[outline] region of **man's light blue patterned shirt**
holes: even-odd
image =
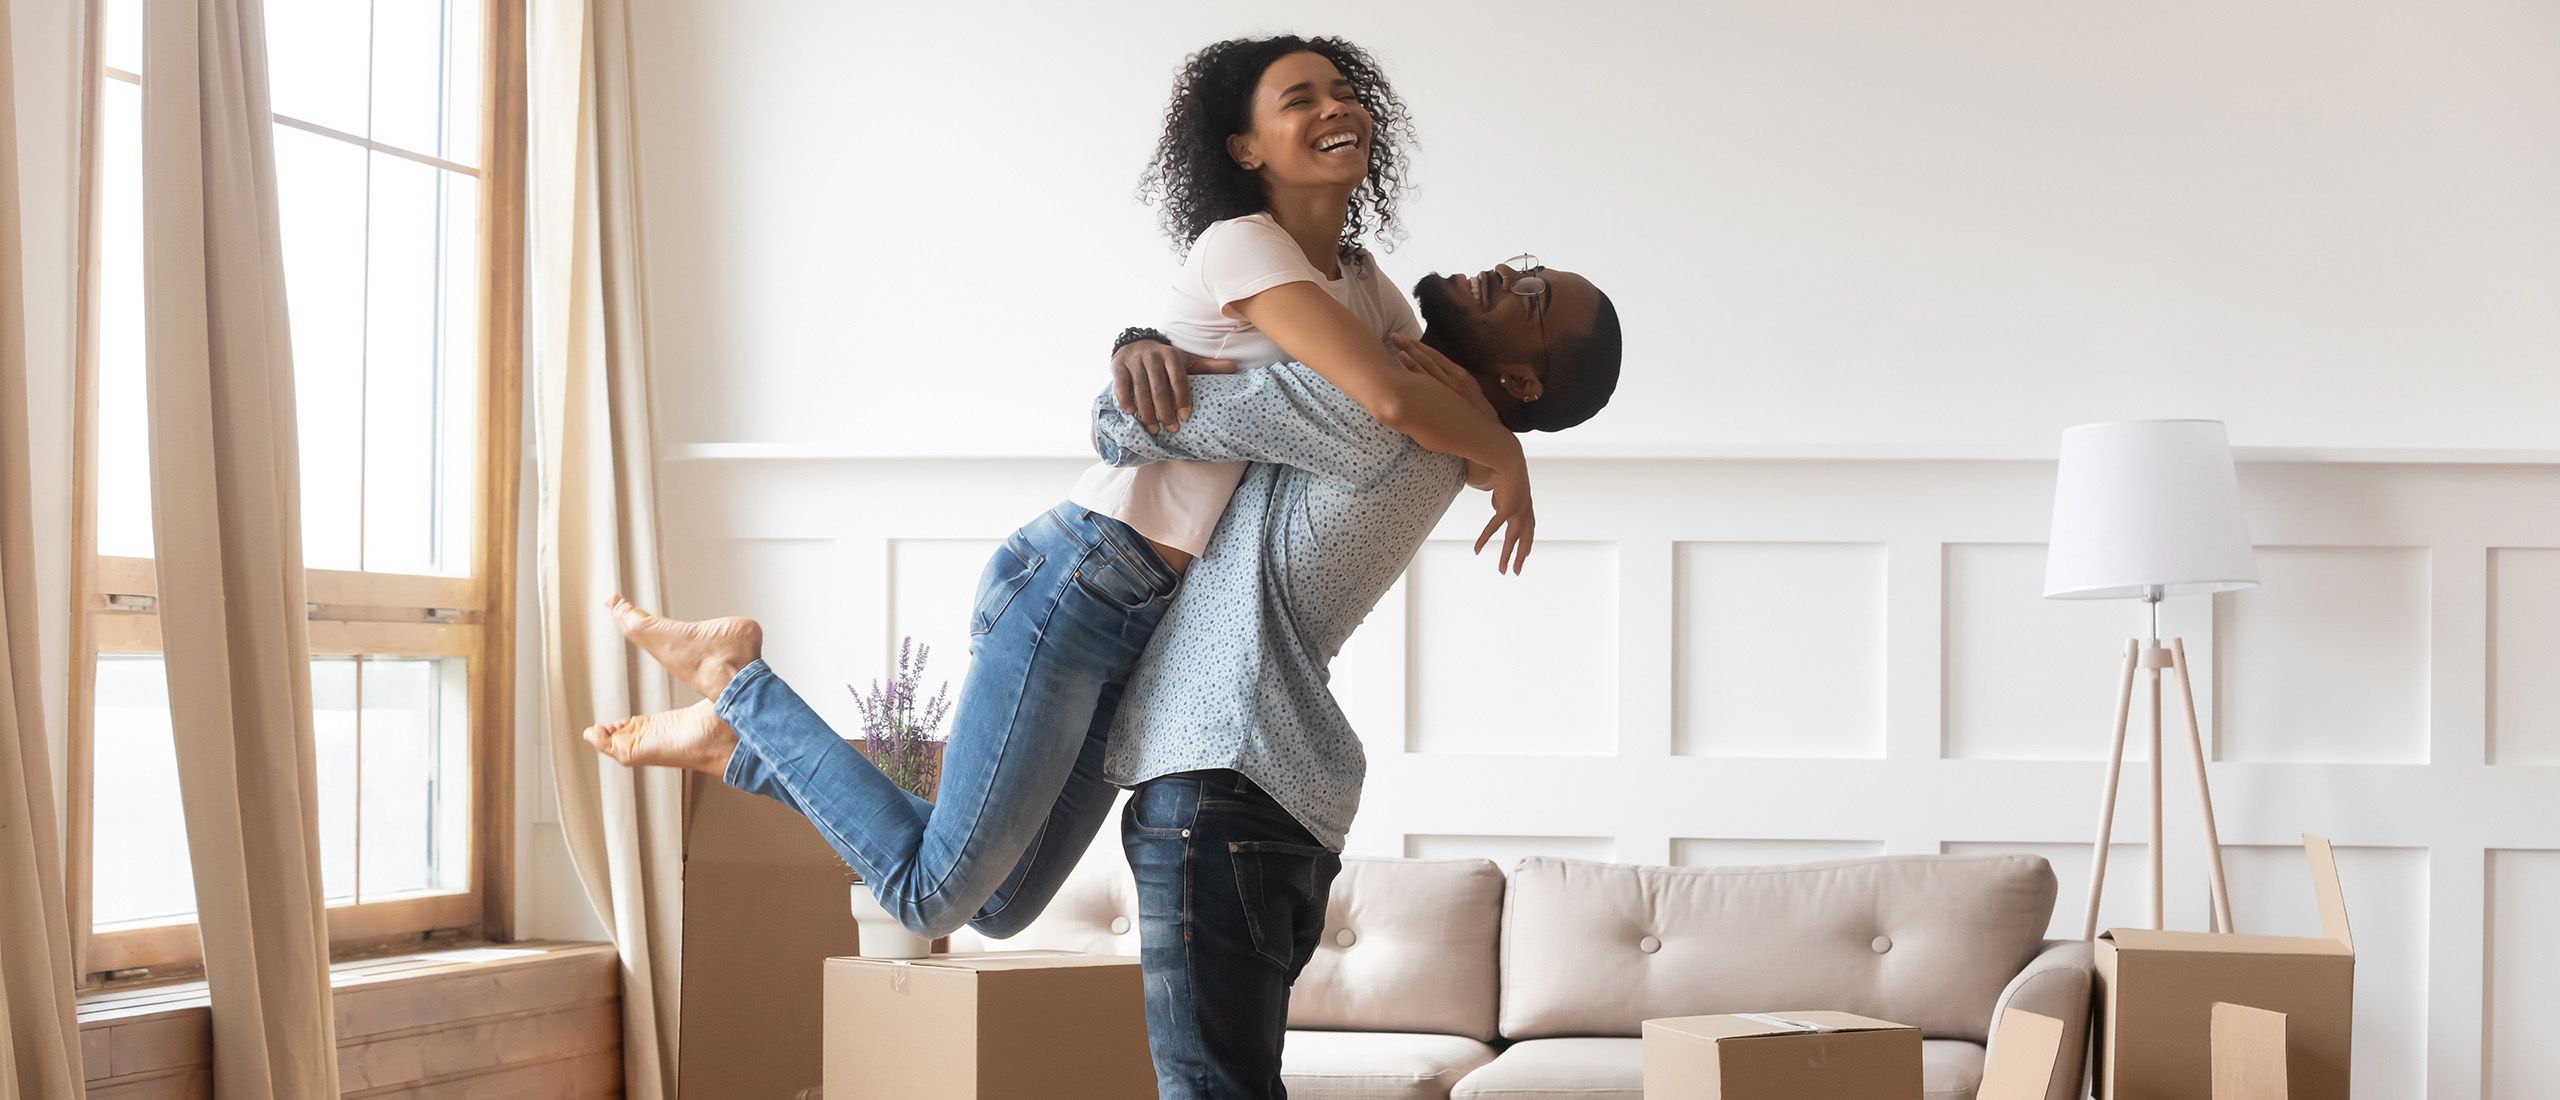
[[[1358,805],[1366,765],[1363,746],[1328,690],[1329,662],[1410,561],[1464,483],[1464,460],[1428,451],[1384,425],[1311,369],[1294,362],[1232,375],[1194,377],[1194,416],[1178,430],[1150,435],[1104,391],[1093,405],[1094,440],[1101,459],[1119,467],[1172,459],[1245,460],[1253,463],[1142,657],[1121,702],[1107,751],[1106,776],[1124,787],[1176,772],[1224,768],[1240,771],[1268,791],[1326,846],[1339,851]]]

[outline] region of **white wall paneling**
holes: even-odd
[[[1823,839],[1675,838],[1671,842],[1671,864],[1678,866],[1711,867],[1803,863],[1871,857],[1886,854],[1882,840]]]
[[[2046,858],[2057,876],[2057,898],[2047,934],[2051,938],[2078,938],[2083,927],[2094,834],[2081,840],[2044,843],[2017,842],[1945,841],[1939,847],[1944,855],[2028,854]],[[2110,842],[2104,893],[2100,905],[2100,928],[2148,926],[2148,848],[2137,833],[2128,844],[2122,823]],[[2173,910],[2189,884],[2180,876],[2163,881]],[[2172,859],[2195,854],[2190,851],[2172,851]],[[2096,804],[2096,790],[2089,792],[2092,811]],[[2201,868],[2199,863],[2176,869]]]
[[[2216,595],[2220,682],[2220,758],[2231,760],[2354,763],[2420,763],[2429,753],[2430,561],[2425,547],[2267,545],[2261,535],[2259,587]]]
[[[1000,539],[894,539],[889,545],[891,627],[882,641],[884,657],[883,679],[891,675],[902,640],[910,638],[928,647],[927,665],[919,692],[928,699],[946,682],[957,699],[970,664],[969,641],[977,584]],[[868,676],[856,683],[868,691]]]
[[[1885,547],[1875,544],[1683,542],[1676,547],[1675,753],[1700,756],[1882,758],[1885,754]]]
[[[2488,853],[2487,894],[2487,957],[2482,960],[2487,986],[2486,1095],[2493,1100],[2538,1100],[2549,1095],[2553,1082],[2560,1081],[2560,1044],[2552,1041],[2560,1025],[2560,955],[2560,850],[2496,850]]]
[[[2147,607],[2134,600],[2044,600],[2044,544],[1957,544],[1944,547],[1945,696],[1946,754],[1959,759],[2105,760],[2108,752],[2125,644],[2150,630]],[[2184,638],[2206,743],[2212,744],[2213,654],[2210,598],[2184,597],[2161,603],[2161,639]],[[2127,743],[2127,760],[2145,760],[2148,704],[2141,672],[2137,672]],[[2173,677],[2164,674],[2164,738],[2173,739],[2166,757],[2173,765],[2182,759],[2183,719]]]
[[[2491,761],[2504,764],[2560,764],[2560,550],[2499,548],[2490,551],[2491,691]]]
[[[1454,542],[1434,542],[1338,661],[1347,708],[1370,750],[1369,777],[1348,850],[1373,855],[1559,854],[1633,862],[1713,864],[1868,853],[2030,851],[2057,869],[2056,934],[2077,934],[2117,660],[2143,621],[2138,602],[2059,606],[2037,596],[2053,472],[2046,462],[1570,459],[1538,463],[1541,544],[1526,578],[1500,577]],[[2493,621],[2509,662],[2528,652],[2554,614],[2519,578],[2560,547],[2560,467],[2245,461],[2240,471],[2267,583],[2236,606],[2171,600],[2162,624],[2219,674],[2198,697],[2209,725],[2218,695],[2225,728],[2210,769],[2243,931],[2300,931],[2311,913],[2297,837],[2317,831],[2338,841],[2361,955],[2365,1096],[2480,1097],[2484,1066],[2505,1067],[2508,1095],[2551,1072],[2534,1037],[2559,1024],[2560,959],[2535,929],[2559,925],[2560,768],[2520,764],[2517,734],[2488,762]],[[768,651],[817,698],[878,674],[898,632],[960,631],[984,547],[1057,499],[1080,464],[1040,460],[686,460],[661,465],[677,609],[747,612],[779,624]],[[1788,695],[1857,691],[1884,731],[1855,757],[1675,754],[1682,700],[1723,672],[1688,660],[1697,630],[1758,634],[1793,609],[1830,631],[1799,630],[1795,661],[1880,661],[1882,690],[1807,677],[1796,663],[1764,665],[1761,708],[1782,711]],[[2170,924],[2201,929],[2207,908],[2200,833],[2181,748],[2171,748],[2165,834]],[[2136,924],[2145,908],[2139,761],[2118,818],[2102,925]],[[1802,574],[1758,592],[1702,599],[1695,584],[1730,554],[1764,554]],[[1469,493],[1453,506],[1438,539],[1472,538],[1485,502]],[[1824,636],[1880,657],[1824,653]]]
[[[1611,861],[1617,856],[1612,838],[1580,836],[1421,835],[1405,836],[1403,855],[1408,858],[1427,859],[1488,859],[1507,869],[1528,856],[1549,856],[1601,861]]]
[[[1542,538],[1535,543],[1531,567],[1516,575],[1498,574],[1494,546],[1474,554],[1469,542],[1433,540],[1422,548],[1408,573],[1412,617],[1409,659],[1414,670],[1411,749],[1427,753],[1613,754],[1617,744],[1617,547],[1608,543]],[[1453,513],[1474,515],[1475,508],[1452,508]]]

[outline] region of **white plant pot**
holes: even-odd
[[[856,882],[851,885],[851,912],[857,923],[859,936],[858,953],[860,957],[886,959],[916,959],[930,955],[932,941],[907,930],[880,905],[864,883]]]

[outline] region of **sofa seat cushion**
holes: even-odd
[[[1290,1028],[1435,1033],[1489,1041],[1496,1039],[1500,926],[1505,879],[1498,866],[1487,860],[1425,860],[1346,857],[1330,891],[1324,930],[1318,947],[1295,983],[1289,1007]]]
[[[951,951],[1059,950],[1095,954],[1133,956],[1139,952],[1138,909],[1134,879],[1116,828],[1105,828],[1098,833],[1051,901],[1034,921],[1011,938],[996,940],[965,926],[951,934]]]
[[[1643,1100],[1643,1040],[1632,1038],[1567,1037],[1532,1040],[1513,1044],[1492,1062],[1466,1076],[1451,1093],[1453,1100]]]
[[[1983,1046],[1963,1040],[1924,1040],[1922,1047],[1924,1100],[1972,1100],[1981,1080],[1987,1051]]]
[[[2040,951],[2056,893],[2056,879],[2043,859],[2027,855],[1937,856],[1914,855],[1799,865],[1733,868],[1643,867],[1541,857],[1523,859],[1507,885],[1501,962],[1500,1032],[1514,1041],[1565,1036],[1639,1036],[1646,1018],[1823,1008],[1911,1024],[1929,1038],[1986,1039],[1995,1003],[2011,979]]]
[[[1412,1033],[1291,1030],[1286,1035],[1281,1074],[1291,1100],[1445,1100],[1458,1080],[1496,1058],[1494,1049],[1482,1042],[1458,1036]]]
[[[1619,1038],[1554,1038],[1520,1042],[1505,1050],[1500,1057],[1464,1078],[1450,1095],[1455,1100],[1643,1100],[1643,1040]],[[1925,1040],[1922,1044],[1923,1100],[1972,1100],[1981,1078],[1985,1054],[1983,1046],[1960,1040]],[[1298,1095],[1295,1080],[1290,1081],[1291,1096]]]

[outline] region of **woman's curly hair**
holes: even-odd
[[[1138,187],[1140,200],[1160,207],[1160,225],[1181,254],[1214,222],[1264,211],[1267,201],[1258,175],[1239,166],[1228,151],[1227,138],[1251,129],[1254,93],[1265,70],[1280,58],[1309,51],[1328,59],[1348,80],[1373,122],[1366,179],[1351,195],[1340,246],[1342,258],[1351,259],[1374,217],[1378,240],[1387,249],[1404,236],[1396,204],[1410,188],[1406,147],[1415,140],[1409,112],[1369,52],[1339,37],[1270,36],[1219,41],[1190,55],[1177,76],[1159,143]]]

